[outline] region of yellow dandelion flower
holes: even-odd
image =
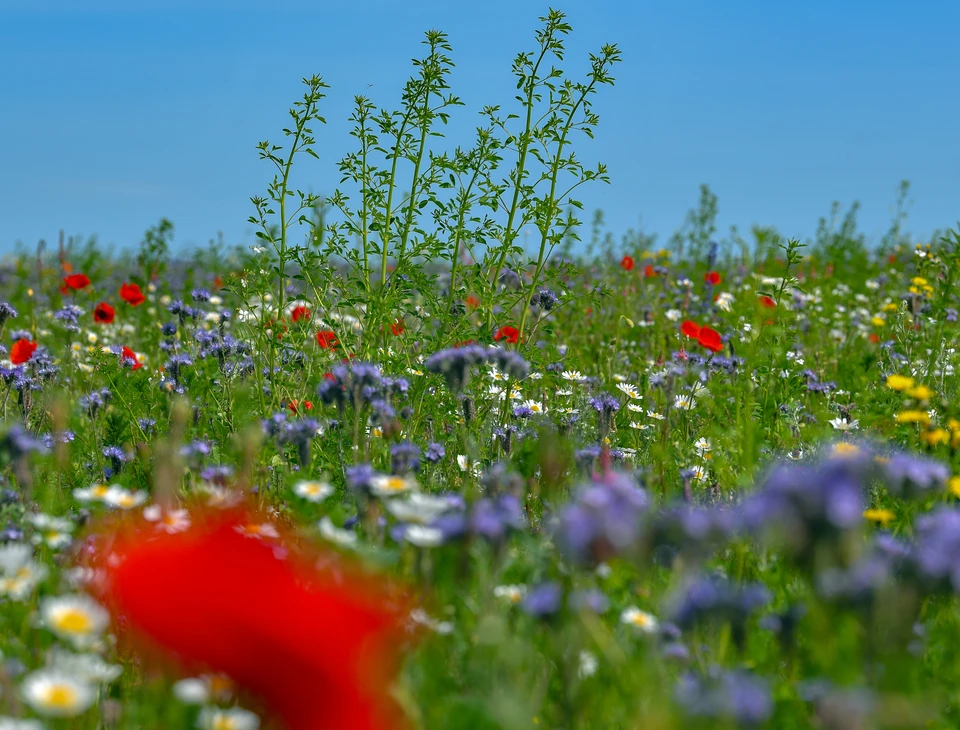
[[[921,433],[921,439],[927,444],[932,447],[935,447],[941,444],[947,444],[950,440],[950,433],[946,430],[942,428],[935,428]]]
[[[890,302],[883,305],[880,309],[884,312],[892,313],[898,311],[898,303]]]
[[[948,484],[948,488],[951,493],[956,497],[960,498],[960,476],[954,476],[949,479]]]
[[[928,280],[922,277],[918,277],[914,277],[911,281],[912,284],[916,286],[928,285]]]
[[[911,388],[915,385],[915,380],[910,377],[897,374],[892,374],[887,377],[886,382],[887,387],[897,391],[902,391]]]
[[[863,512],[863,516],[866,520],[877,523],[885,527],[895,518],[895,513],[888,509],[868,509]]]
[[[881,327],[885,325],[885,319],[881,317],[877,316],[871,319],[872,324],[877,327]]]
[[[929,423],[930,419],[929,415],[925,412],[920,410],[906,410],[896,414],[896,421],[899,423],[920,423],[925,425]]]

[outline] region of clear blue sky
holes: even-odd
[[[0,250],[42,238],[55,242],[57,231],[98,235],[103,243],[131,246],[163,215],[175,221],[177,245],[202,244],[222,230],[229,242],[252,241],[249,196],[262,193],[270,172],[253,149],[261,139],[277,140],[303,76],[319,73],[333,86],[323,108],[329,125],[318,129],[320,161],[304,160],[298,182],[317,193],[329,193],[337,183],[335,162],[349,148],[347,117],[354,93],[368,93],[379,106],[394,106],[426,28],[445,29],[454,47],[453,89],[466,101],[447,131],[449,143],[467,142],[483,104],[509,104],[514,93],[509,64],[517,51],[533,47],[532,35],[547,4],[525,1],[301,2],[259,3],[248,0],[0,0]],[[910,229],[919,233],[955,225],[960,216],[960,58],[956,48],[960,1],[810,0],[803,2],[642,0],[577,2],[558,3],[574,26],[567,62],[569,69],[584,69],[587,53],[613,41],[624,50],[615,88],[604,88],[595,105],[602,118],[597,140],[580,147],[581,158],[607,162],[613,183],[584,193],[586,208],[602,207],[614,232],[638,224],[665,237],[679,225],[705,181],[719,194],[721,234],[734,222],[744,231],[753,223],[772,224],[788,235],[810,236],[833,200],[862,202],[861,224],[866,233],[879,236],[888,224],[897,184],[904,177],[913,183]]]

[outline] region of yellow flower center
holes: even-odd
[[[60,684],[58,685],[52,685],[48,690],[45,698],[46,704],[52,707],[59,708],[67,708],[76,704],[77,698],[77,693],[75,689],[67,685]]]
[[[79,609],[71,608],[63,611],[54,618],[54,624],[57,629],[65,633],[82,634],[89,633],[92,628],[92,622],[89,616]]]

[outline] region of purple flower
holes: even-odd
[[[416,471],[419,469],[421,452],[419,447],[408,441],[404,441],[391,446],[392,465],[393,474],[402,475],[412,471]]]
[[[903,453],[898,453],[889,458],[885,465],[885,471],[888,489],[896,496],[906,498],[917,498],[926,496],[944,487],[950,476],[950,470],[946,465],[938,461],[924,457]]]
[[[431,463],[436,463],[442,460],[445,456],[445,447],[441,444],[436,442],[432,442],[428,444],[424,458]]]
[[[559,583],[552,582],[544,582],[533,587],[522,600],[520,606],[525,613],[537,618],[547,618],[559,612],[562,605],[563,595],[563,590]]]
[[[568,559],[581,564],[601,562],[629,550],[637,544],[649,501],[646,492],[635,484],[628,475],[611,472],[580,488],[571,504],[567,505],[560,514],[556,530],[556,538],[561,550]]]
[[[690,716],[733,720],[740,725],[752,727],[762,725],[773,713],[773,702],[768,683],[764,680],[742,670],[726,671],[714,668],[706,674],[688,674],[681,677],[675,689],[675,699],[679,707]]]

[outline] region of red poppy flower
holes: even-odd
[[[695,322],[686,319],[681,326],[681,330],[682,334],[689,338],[696,339],[700,336],[701,328]]]
[[[319,346],[324,349],[328,349],[336,347],[339,342],[334,332],[332,331],[318,331],[316,334],[316,341]]]
[[[504,339],[510,344],[517,343],[519,339],[519,330],[515,327],[508,325],[499,328],[494,335],[495,342]]]
[[[94,308],[94,318],[98,323],[109,324],[113,322],[115,317],[115,311],[112,306],[105,302],[101,302]]]
[[[704,278],[705,282],[714,285],[718,285],[721,281],[721,277],[719,273],[715,271],[712,271],[705,274]]]
[[[403,322],[401,319],[397,319],[390,327],[391,331],[394,336],[399,336],[405,331],[405,327]]]
[[[311,312],[309,308],[302,305],[298,305],[291,310],[291,320],[296,323],[302,319],[305,321],[309,320],[311,316]]]
[[[16,341],[12,346],[10,352],[10,360],[13,365],[20,365],[29,361],[38,347],[37,343],[29,339],[21,338]]]
[[[63,284],[61,287],[61,293],[65,294],[69,292],[83,289],[90,285],[90,280],[85,274],[71,274],[63,278]]]
[[[759,297],[759,302],[763,307],[768,308],[774,308],[777,306],[775,300],[768,296],[764,295]]]
[[[466,299],[466,304],[470,307],[475,309],[479,307],[481,303],[479,299],[475,296],[471,294]]]
[[[317,730],[328,727],[355,730],[394,730],[402,726],[388,692],[403,637],[402,620],[407,605],[332,555],[308,556],[295,552],[287,539],[259,537],[250,527],[262,525],[264,518],[245,508],[236,510],[190,514],[191,525],[183,532],[168,534],[139,518],[121,521],[113,534],[104,533],[100,539],[110,540],[111,560],[98,565],[104,576],[101,598],[116,617],[124,648],[138,648],[147,661],[175,662],[181,672],[220,672],[263,702],[269,718],[289,730]],[[314,567],[320,562],[330,566],[322,571]]]
[[[652,265],[649,264],[645,266],[644,273],[645,277],[649,278],[657,276],[657,273]]]
[[[119,295],[122,300],[134,307],[140,305],[147,299],[137,284],[124,283],[120,288]]]
[[[301,402],[296,400],[290,400],[288,403],[288,407],[293,413],[297,413],[301,407],[305,410],[309,411],[313,409],[313,405],[311,401],[305,400]]]
[[[216,275],[213,280],[212,285],[214,289],[219,289],[223,288],[224,281],[221,275]]]
[[[624,270],[629,271],[633,270],[635,265],[635,261],[632,257],[628,255],[624,255],[620,263],[620,265]]]
[[[700,329],[698,341],[705,348],[714,352],[720,352],[723,348],[723,344],[720,336],[718,332],[709,327],[705,326]]]
[[[453,347],[458,348],[476,344],[476,340],[469,339],[454,344]]]
[[[869,336],[869,340],[870,342],[875,344],[880,342],[880,337],[875,333],[871,333]]]
[[[895,254],[891,254],[888,258],[888,264],[893,265],[897,263],[897,257]]]
[[[134,364],[133,364],[131,369],[135,371],[142,368],[143,364],[139,360],[135,352],[131,348],[124,346],[121,353],[121,360],[132,360]]]

